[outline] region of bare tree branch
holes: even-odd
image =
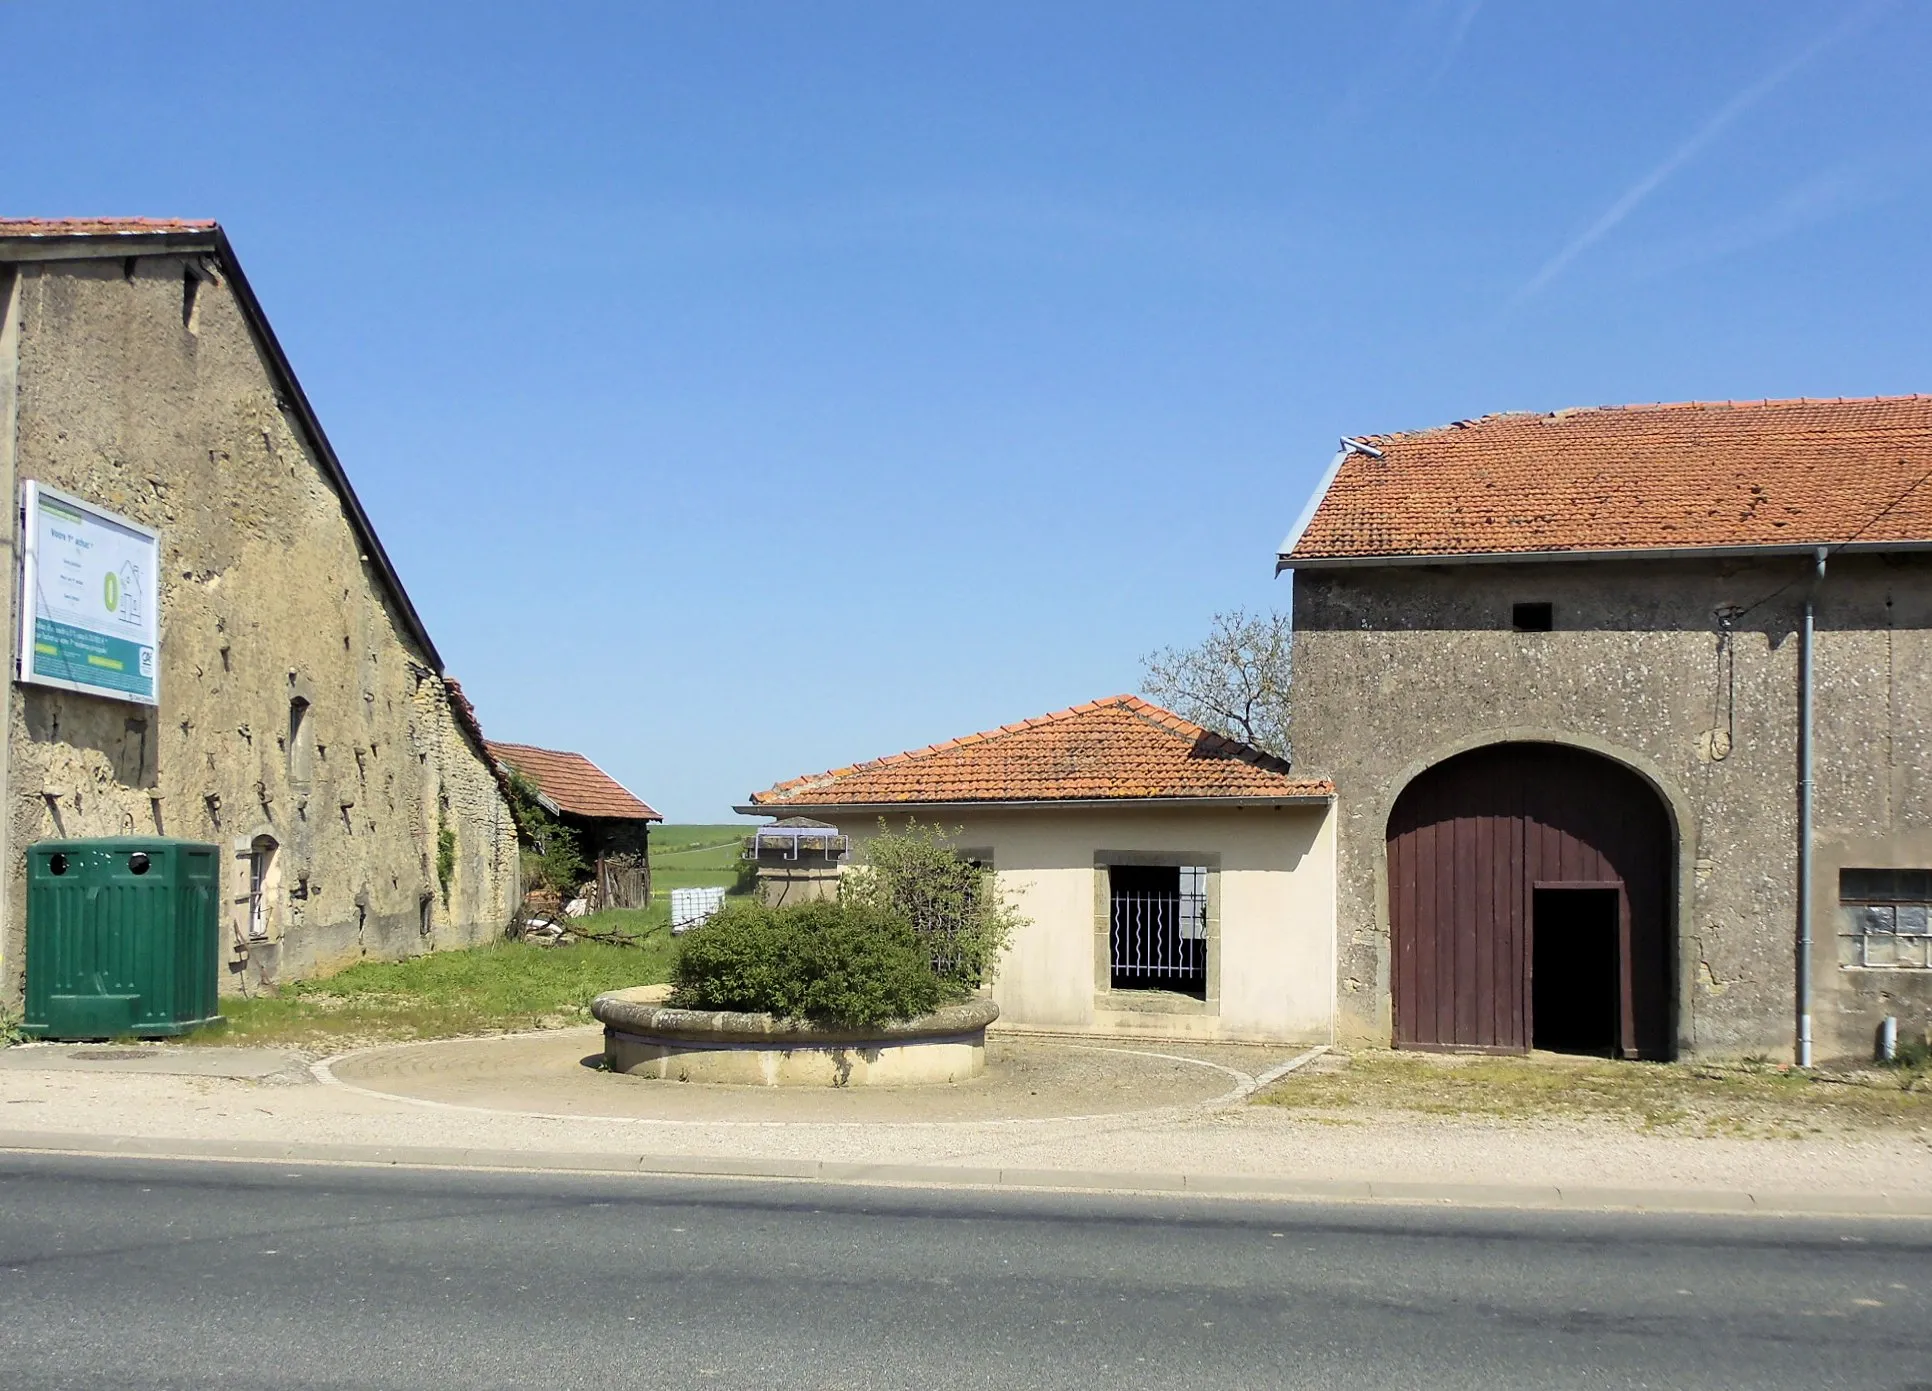
[[[1162,649],[1143,658],[1147,694],[1186,718],[1284,758],[1288,756],[1291,627],[1288,615],[1272,612],[1254,614],[1237,610],[1213,616],[1208,637],[1198,647]]]

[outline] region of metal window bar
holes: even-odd
[[[978,872],[978,878],[968,885],[957,916],[930,902],[915,906],[911,916],[930,954],[934,971],[942,977],[975,988],[982,983],[959,940],[975,917],[979,895],[991,889],[992,866],[978,859],[967,859],[966,863]]]
[[[1115,989],[1163,989],[1199,995],[1205,993],[1207,970],[1207,868],[1198,866],[1172,868],[1116,867],[1110,871],[1110,928],[1111,986]]]
[[[850,850],[850,839],[832,827],[797,827],[766,825],[756,829],[748,839],[742,858],[755,860],[768,851],[788,860],[800,860],[802,850],[806,856],[821,855],[826,861],[840,861],[846,859]]]

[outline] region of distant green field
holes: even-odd
[[[649,836],[654,901],[668,902],[671,889],[693,887],[734,887],[738,878],[742,842],[753,828],[753,823],[716,825],[666,825],[653,827]]]

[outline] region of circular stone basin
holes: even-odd
[[[611,1071],[670,1080],[764,1086],[896,1086],[957,1082],[980,1076],[985,1070],[985,1029],[1000,1013],[991,999],[975,999],[908,1020],[858,1028],[824,1026],[757,1013],[678,1010],[658,1004],[662,988],[642,987],[599,995],[591,1004],[591,1014],[605,1025],[605,1055]]]

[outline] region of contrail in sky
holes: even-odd
[[[1873,0],[1733,97],[1664,160],[1622,194],[1597,220],[1558,251],[1511,299],[1512,306],[1534,296],[1557,278],[1578,256],[1604,238],[1677,171],[1703,151],[1734,122],[1828,48],[1865,26],[1893,0]]]

